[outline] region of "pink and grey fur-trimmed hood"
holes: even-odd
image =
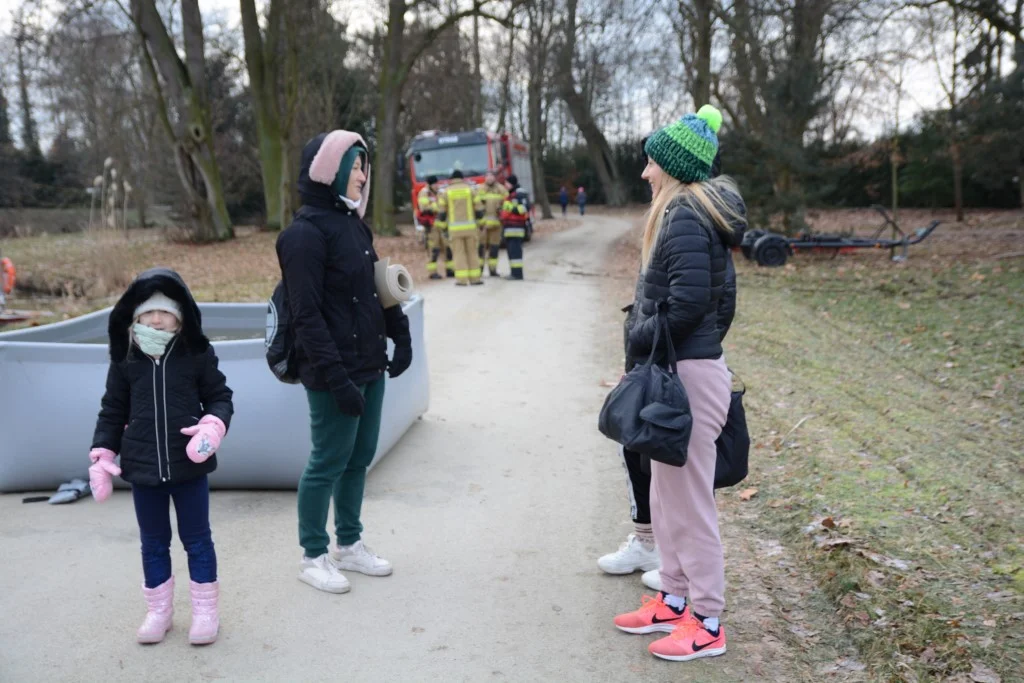
[[[337,173],[343,156],[354,145],[358,144],[368,151],[369,147],[358,133],[342,130],[335,130],[317,135],[306,144],[302,152],[302,160],[298,187],[304,203],[322,205],[325,200],[336,206],[340,203],[330,189]],[[364,216],[369,201],[370,185],[370,165],[367,157],[365,172],[367,179],[362,189],[360,205],[357,212],[360,219]]]

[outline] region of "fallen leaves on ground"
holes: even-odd
[[[886,556],[862,548],[857,550],[858,554],[878,564],[895,569],[906,571],[910,570],[911,567],[909,563],[903,560]]]
[[[972,662],[972,668],[970,675],[971,680],[977,683],[1001,683],[1001,678],[995,671],[980,663],[976,662]]]
[[[758,492],[758,488],[749,488],[740,492],[739,496],[742,501],[748,501],[752,499]]]

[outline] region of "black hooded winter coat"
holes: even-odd
[[[198,465],[187,458],[186,447],[191,437],[181,434],[181,429],[195,425],[205,414],[215,415],[228,427],[233,414],[232,393],[218,367],[218,358],[203,332],[199,308],[181,277],[171,269],[155,268],[140,274],[113,308],[108,321],[110,364],[92,447],[108,449],[120,455],[121,477],[130,484],[149,486],[189,480],[214,471],[217,466],[216,454]],[[158,291],[179,303],[182,315],[181,327],[159,360],[144,354],[131,340],[130,329],[134,322],[134,310]]]
[[[298,369],[301,382],[308,390],[340,392],[349,380],[359,387],[381,378],[388,363],[386,337],[391,337],[398,347],[411,345],[408,319],[399,305],[384,309],[378,297],[374,276],[374,265],[378,258],[373,246],[373,234],[358,214],[334,196],[329,186],[309,179],[309,169],[327,134],[320,134],[307,143],[302,152],[300,176],[297,183],[302,202],[290,225],[277,239],[277,251],[295,332]]]

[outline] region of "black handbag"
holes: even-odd
[[[714,484],[715,489],[733,486],[744,480],[748,473],[748,464],[750,440],[742,399],[746,390],[745,384],[741,391],[732,391],[727,419],[722,431],[716,442],[717,457]]]
[[[692,417],[687,395],[676,370],[676,355],[664,314],[658,312],[659,318],[650,355],[645,363],[630,370],[616,388],[607,397],[599,415],[599,429],[604,435],[628,449],[657,461],[674,466],[684,466],[687,459],[687,450],[692,428]],[[668,367],[664,368],[654,363],[659,338],[664,326],[667,339]]]

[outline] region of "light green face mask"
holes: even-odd
[[[164,354],[166,347],[177,333],[158,330],[139,323],[135,323],[132,328],[135,341],[143,352],[150,356],[158,358]]]

